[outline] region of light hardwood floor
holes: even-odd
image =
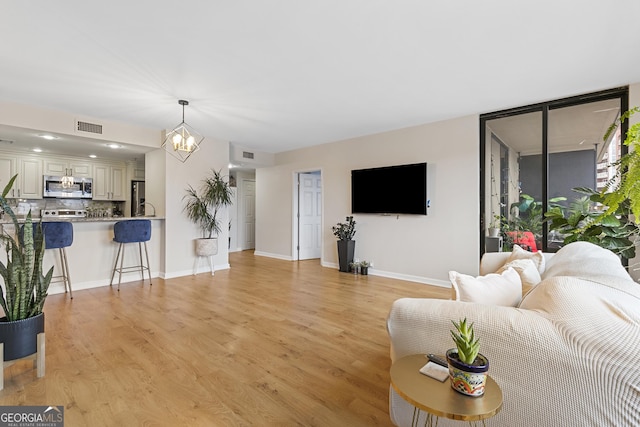
[[[448,289],[372,276],[358,276],[319,266],[319,260],[292,262],[258,257],[249,251],[230,254],[231,270],[167,280],[154,279],[152,286],[138,282],[123,284],[118,294],[115,286],[74,292],[73,301],[63,294],[49,296],[45,304],[46,330],[46,376],[38,379],[28,360],[5,369],[5,389],[0,392],[0,405],[65,405],[65,427],[92,426],[392,426],[388,416],[389,348],[385,322],[391,303],[402,296],[448,298]]]

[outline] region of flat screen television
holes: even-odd
[[[408,214],[427,215],[427,163],[422,163],[354,170],[351,171],[352,213],[401,214]]]

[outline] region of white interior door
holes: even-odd
[[[242,193],[241,197],[242,201],[242,236],[242,248],[243,250],[255,248],[255,180],[247,179],[241,179]]]
[[[321,203],[322,197],[321,175],[319,173],[299,173],[299,180],[298,194],[299,208],[298,214],[299,224],[299,243],[298,247],[300,260],[307,259],[321,258],[321,217],[322,207]]]

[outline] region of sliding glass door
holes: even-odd
[[[503,251],[510,251],[514,243],[529,250],[555,251],[562,245],[562,236],[548,232],[543,213],[555,206],[559,206],[568,213],[576,209],[598,209],[588,202],[588,192],[601,190],[611,177],[610,163],[618,158],[623,152],[620,139],[620,129],[604,142],[603,137],[611,124],[617,121],[621,112],[627,110],[627,88],[613,90],[483,115],[480,120],[481,132],[481,252],[499,250],[495,237],[489,237],[489,229],[498,226]]]

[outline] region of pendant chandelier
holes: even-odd
[[[184,107],[190,103],[185,100],[179,100],[178,102],[182,107],[182,122],[167,133],[162,146],[163,149],[182,162],[185,162],[191,155],[199,149],[204,137],[187,124],[184,119]]]

